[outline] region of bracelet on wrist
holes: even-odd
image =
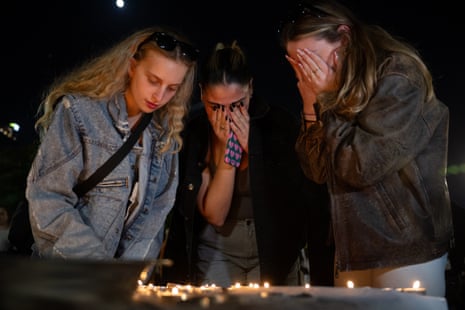
[[[302,113],[304,117],[305,116],[316,116],[316,114],[314,113]]]
[[[317,121],[318,119],[316,114],[302,114],[302,119],[305,121]]]
[[[302,119],[305,124],[314,123],[318,121],[318,117],[316,113],[305,113],[303,110],[301,113]]]

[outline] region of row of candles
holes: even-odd
[[[228,288],[219,287],[214,284],[198,286],[184,285],[169,283],[165,286],[156,286],[148,282],[149,277],[155,269],[164,266],[172,266],[172,260],[164,259],[148,266],[141,272],[138,283],[138,292],[146,295],[154,293],[158,296],[163,297],[177,297],[182,299],[186,299],[190,296],[197,295],[214,294],[223,293],[228,291],[236,293],[253,293],[258,291],[266,295],[266,290],[270,288],[271,286],[269,282],[264,282],[262,287],[259,283],[250,283],[247,285],[243,285],[238,282]],[[422,287],[420,281],[416,280],[412,282],[412,287],[402,288],[385,288],[382,290],[395,290],[400,292],[413,293],[422,295],[426,295],[426,289]],[[346,287],[350,289],[355,288],[355,283],[350,280],[346,282]],[[310,285],[307,281],[303,287],[306,289],[310,289]]]
[[[183,300],[187,300],[190,296],[214,294],[227,292],[238,293],[260,293],[263,297],[267,297],[266,290],[272,286],[266,281],[262,286],[258,283],[249,283],[248,285],[244,285],[237,283],[228,288],[219,287],[214,284],[198,286],[184,285],[169,283],[165,286],[156,286],[152,284],[144,284],[143,281],[139,281],[138,286],[138,292],[144,294],[154,294],[159,297],[177,297]],[[414,281],[411,288],[386,288],[382,290],[395,290],[400,292],[413,293],[423,295],[427,294],[425,288],[421,287],[420,281]],[[355,288],[355,283],[352,281],[347,281],[347,288],[351,289]],[[306,283],[303,287],[306,289],[311,289],[310,283]]]

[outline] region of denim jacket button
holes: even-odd
[[[188,190],[191,191],[194,189],[194,185],[191,183],[189,183],[187,187]]]

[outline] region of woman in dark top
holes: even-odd
[[[166,271],[168,282],[186,282],[196,284],[213,284],[225,287],[238,283],[244,284],[269,282],[274,285],[296,285],[302,283],[298,257],[307,246],[308,218],[316,219],[314,228],[324,235],[318,246],[310,247],[320,257],[327,257],[324,268],[316,266],[315,271],[327,270],[326,279],[331,277],[331,249],[326,242],[329,222],[325,187],[312,183],[304,177],[298,162],[294,148],[300,125],[298,118],[279,107],[269,105],[253,97],[252,77],[243,52],[236,42],[228,46],[218,43],[200,71],[200,84],[203,109],[188,121],[184,134],[184,146],[180,156],[180,183],[167,249],[165,256],[174,260],[174,266]],[[324,284],[321,274],[315,276],[314,280]],[[311,216],[312,211],[320,214]]]

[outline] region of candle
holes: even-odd
[[[425,295],[426,293],[426,289],[424,288],[398,288],[397,291],[408,293],[413,293],[421,295]]]
[[[421,287],[420,288],[421,284],[420,281],[416,280],[415,280],[410,288],[399,288],[395,290],[402,292],[418,294],[422,295],[426,295],[426,289]]]

